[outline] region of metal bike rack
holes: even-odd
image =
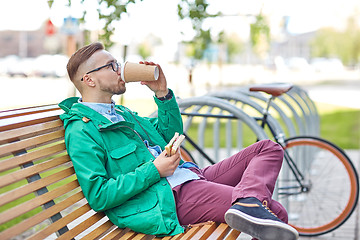
[[[210,96],[203,96],[199,97],[194,97],[183,99],[178,98],[177,101],[183,117],[184,132],[186,133],[194,122],[198,123],[196,145],[205,151],[205,134],[206,128],[211,120],[214,134],[212,142],[214,146],[211,151],[211,155],[215,163],[222,160],[220,152],[220,121],[227,121],[225,124],[225,140],[226,144],[225,151],[227,157],[231,156],[234,149],[233,148],[232,134],[236,131],[236,151],[241,150],[244,146],[242,140],[243,128],[242,123],[249,127],[254,136],[259,140],[268,139],[268,137],[264,130],[258,124],[255,119],[233,104],[226,100]],[[203,157],[195,151],[191,153],[200,167],[207,165]],[[157,117],[157,111],[155,111],[148,117]],[[234,129],[231,121],[236,120],[236,129]],[[185,144],[187,141],[185,138]]]
[[[197,143],[200,148],[205,149],[205,131],[210,119],[213,119],[213,129],[214,133],[213,140],[214,147],[213,148],[214,154],[213,154],[215,162],[221,161],[219,150],[220,150],[220,120],[227,120],[225,125],[226,145],[226,155],[230,157],[232,149],[232,134],[233,132],[231,120],[240,120],[236,122],[237,126],[237,138],[236,147],[238,151],[244,147],[242,141],[242,129],[241,125],[242,123],[248,126],[255,135],[258,140],[266,139],[268,138],[265,132],[258,124],[255,119],[250,116],[233,104],[225,100],[219,98],[208,96],[204,96],[200,97],[196,97],[184,99],[178,99],[179,108],[184,116],[188,116],[184,124],[184,130],[187,131],[196,116],[202,118],[197,129],[198,135]],[[199,167],[200,166],[204,165],[204,162],[198,160]]]
[[[264,108],[254,101],[253,101],[246,95],[239,92],[231,91],[220,91],[216,92],[211,92],[207,95],[217,97],[231,101],[232,100],[238,103],[244,104],[250,106],[251,108],[256,110],[260,115],[264,112]],[[276,135],[285,133],[277,120],[271,116],[268,116],[268,120],[270,125],[275,129],[276,133]],[[290,119],[282,112],[283,116],[283,117],[285,124],[289,131],[289,135],[291,136],[295,136],[296,132],[294,127]]]
[[[297,135],[301,134],[305,134],[306,130],[305,124],[304,123],[301,118],[292,106],[288,102],[283,100],[283,98],[279,98],[291,111],[298,130],[298,134]],[[268,97],[261,93],[257,92],[251,92],[249,91],[249,87],[241,87],[243,88],[238,88],[234,90],[237,91],[249,96],[260,100],[265,103],[267,102],[268,98]],[[276,110],[276,111],[279,115],[284,123],[288,122],[289,123],[286,124],[291,125],[288,120],[289,118],[285,113],[278,105],[274,100],[271,104],[271,107]],[[291,130],[292,126],[291,128],[290,126],[289,133]]]
[[[312,135],[319,136],[320,130],[320,124],[319,115],[315,104],[308,95],[307,92],[298,86],[295,85],[285,96],[291,98],[299,107],[302,112],[305,122],[306,120],[308,132],[307,130],[307,135]]]

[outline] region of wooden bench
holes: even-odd
[[[0,239],[60,239],[172,239],[236,239],[240,232],[231,229],[228,225],[211,222],[193,226],[187,229],[185,233],[170,237],[158,238],[152,236],[134,232],[129,229],[121,229],[112,224],[103,212],[96,212],[92,210],[84,197],[78,182],[70,159],[67,154],[64,142],[64,134],[63,123],[58,117],[63,111],[55,105],[42,106],[18,109],[0,112],[0,229]]]

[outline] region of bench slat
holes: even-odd
[[[34,114],[34,116],[19,117],[15,118],[3,119],[0,120],[0,132],[9,130],[23,127],[37,124],[55,120],[59,119],[59,116],[55,114],[51,114],[50,116],[46,116],[38,118],[36,118]]]
[[[55,120],[43,123],[32,125],[20,128],[18,128],[0,132],[0,144],[10,139],[19,138],[27,136],[31,136],[40,134],[40,133],[54,129],[58,129],[63,128],[63,124],[61,120],[57,119]]]
[[[230,233],[227,235],[225,240],[236,240],[241,233],[241,232],[234,229],[232,229]]]
[[[105,214],[101,212],[102,213],[98,212],[88,218],[84,221],[83,221],[79,224],[67,232],[62,235],[58,237],[58,240],[66,240],[74,238],[81,233],[87,229],[91,226],[95,224],[105,217]]]
[[[0,157],[10,153],[15,153],[19,151],[23,151],[25,149],[33,148],[44,144],[50,142],[63,138],[65,130],[61,129],[54,132],[49,133],[30,138],[15,142],[0,146]]]
[[[121,240],[128,240],[133,238],[137,233],[133,231],[130,230],[130,231],[124,234],[120,239]]]
[[[155,236],[143,234],[144,233],[137,233],[137,235],[133,238],[131,239],[134,240],[150,240],[154,238]]]
[[[180,240],[184,240],[191,239],[191,237],[193,237],[201,228],[201,226],[197,226],[199,227],[194,227],[186,231],[184,235],[180,238]]]
[[[172,237],[171,240],[179,240],[183,237],[185,233],[181,233],[183,234],[179,234]]]
[[[203,240],[207,239],[216,228],[216,224],[214,221],[213,223],[206,225],[202,226],[200,230],[192,237],[192,240]]]
[[[30,114],[34,114],[43,112],[47,112],[56,110],[60,110],[60,108],[59,106],[54,104],[50,104],[50,105],[37,106],[29,107],[14,109],[7,110],[3,111],[0,112],[0,119],[8,118],[12,118],[20,116],[22,116]]]
[[[80,239],[85,240],[90,240],[99,239],[103,236],[105,235],[115,227],[117,227],[109,220],[108,220],[95,229],[82,238]]]
[[[22,221],[21,224],[16,225],[0,233],[0,239],[9,239],[16,236],[30,228],[40,223],[63,210],[69,207],[82,199],[84,199],[84,195],[81,191],[77,193],[76,193],[63,201],[29,218]]]
[[[40,206],[41,206],[47,202],[56,198],[80,186],[77,180],[73,181],[68,183],[68,184],[61,186],[58,188],[44,194],[36,197],[24,203],[10,209],[0,214],[0,224],[2,224],[15,218]]]
[[[113,240],[118,239],[129,231],[131,231],[131,230],[127,228],[123,229],[119,228],[116,228],[108,234],[105,239]]]
[[[72,212],[74,214],[69,214],[67,215],[43,229],[39,231],[35,234],[28,238],[28,240],[31,240],[44,239],[53,233],[65,226],[69,223],[75,220],[77,217],[82,215],[86,213],[91,210],[90,206],[87,203]]]
[[[171,239],[172,236],[167,236],[162,238],[160,237],[156,237],[152,239],[154,240],[167,240]]]
[[[46,177],[20,187],[13,190],[5,193],[1,195],[0,200],[0,206],[2,206],[15,200],[22,197],[27,195],[51,184],[66,178],[70,176],[75,174],[74,169],[70,167],[63,170]]]
[[[52,168],[61,165],[70,161],[70,159],[68,155],[64,155],[59,157],[58,157],[48,161],[38,164],[25,168],[19,170],[15,172],[8,174],[4,176],[0,177],[0,187],[1,187],[12,184],[16,182],[24,179],[28,177]]]
[[[32,161],[36,161],[36,160],[60,153],[65,151],[66,147],[64,142],[62,142],[52,146],[47,146],[44,148],[30,152],[1,161],[0,168],[0,172],[11,169]]]
[[[223,239],[230,230],[230,228],[227,224],[221,223],[213,232],[208,238],[208,240],[216,240]]]

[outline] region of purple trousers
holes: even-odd
[[[224,214],[238,198],[255,197],[263,202],[266,201],[269,208],[283,221],[287,224],[288,218],[287,213],[284,207],[278,202],[272,199],[272,196],[277,178],[282,165],[283,157],[283,150],[280,145],[270,140],[262,140],[242,150],[238,153],[216,164],[203,169],[191,168],[191,170],[197,173],[200,179],[187,182],[174,188],[173,191],[176,202],[177,214],[181,225],[186,225],[209,221],[224,222]]]

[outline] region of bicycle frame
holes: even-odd
[[[259,118],[254,118],[258,121],[262,121],[261,122],[260,126],[264,129],[265,129],[266,125],[269,129],[276,142],[282,146],[284,150],[284,158],[295,178],[297,183],[300,185],[298,186],[279,187],[279,191],[278,194],[281,195],[294,195],[309,191],[311,186],[311,184],[307,183],[308,184],[304,183],[304,178],[303,174],[302,174],[294,161],[290,156],[285,148],[285,138],[284,134],[276,134],[275,130],[273,128],[269,123],[267,119],[268,119],[270,106],[271,106],[271,102],[277,97],[271,96],[270,96],[267,101],[265,110],[264,108],[263,116]],[[283,192],[280,190],[285,190],[296,189],[299,188],[301,189],[297,192]]]

